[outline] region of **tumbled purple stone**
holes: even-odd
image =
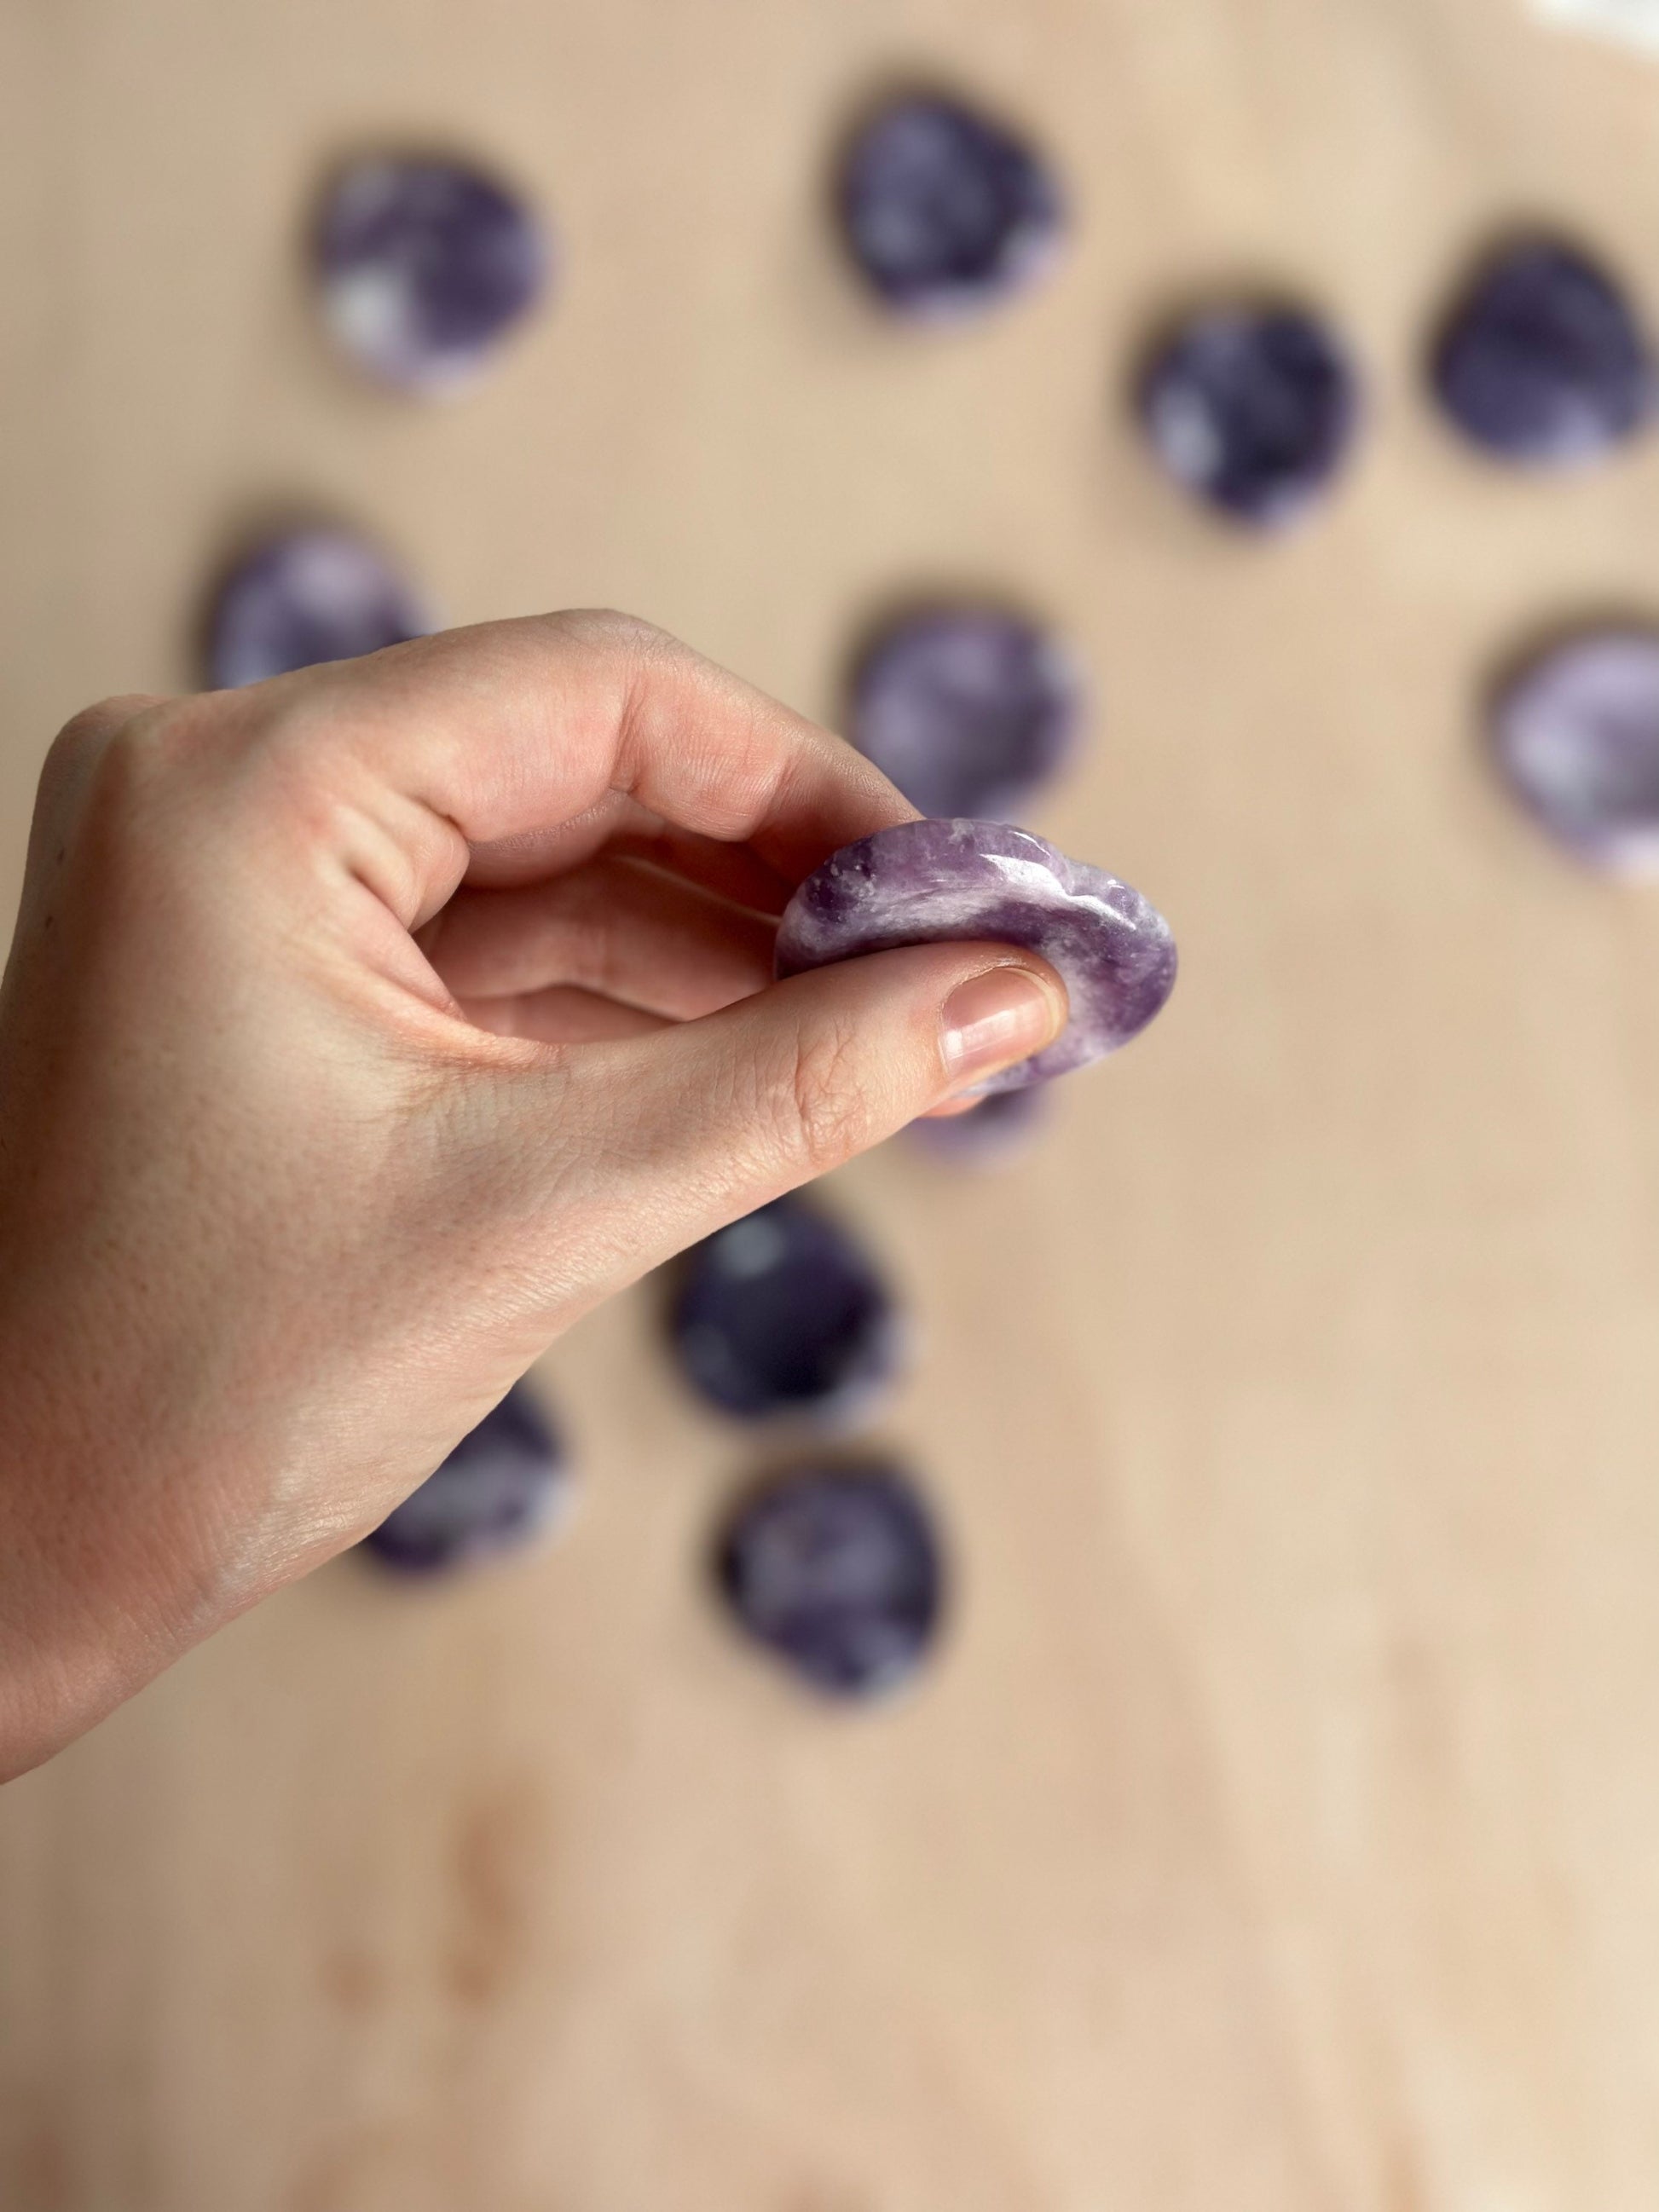
[[[503,185],[471,167],[446,159],[374,154],[353,161],[332,179],[314,230],[317,277],[323,317],[337,341],[368,373],[405,390],[426,393],[446,392],[472,379],[511,328],[532,307],[544,287],[550,259],[549,244],[537,215]]]
[[[685,1258],[670,1318],[671,1334],[684,1373],[699,1392],[727,1414],[747,1419],[795,1418],[836,1427],[868,1411],[899,1369],[903,1331],[891,1297],[872,1259],[851,1235],[811,1206],[784,1197],[704,1238]]]
[[[1498,767],[1521,802],[1551,836],[1589,864],[1611,871],[1644,875],[1659,874],[1659,631],[1611,627],[1587,631],[1541,652],[1509,678],[1494,701],[1490,736]]]
[[[855,665],[850,689],[849,737],[921,812],[933,816],[1009,819],[1054,774],[1072,749],[1079,721],[1082,690],[1073,663],[1040,624],[1011,611],[980,603],[919,609],[895,618],[868,643]]]
[[[209,684],[216,688],[236,687],[323,662],[351,658],[429,633],[434,622],[410,587],[376,548],[340,529],[314,526],[288,531],[267,539],[243,556],[222,580],[209,611],[205,653]]]
[[[412,1573],[429,1573],[470,1566],[522,1548],[546,1532],[567,1498],[570,1477],[563,1445],[539,1400],[523,1384],[516,1386],[461,1442],[431,1476],[362,1540],[362,1547],[386,1566]]]
[[[1358,381],[1348,356],[1332,330],[1313,315],[1297,307],[1230,304],[1208,307],[1188,317],[1152,353],[1140,374],[1138,406],[1149,441],[1167,471],[1185,488],[1231,520],[1264,529],[1278,526],[1297,518],[1327,490],[1348,454],[1359,417]]]
[[[1041,1085],[992,1093],[964,1114],[923,1116],[908,1124],[905,1135],[936,1159],[949,1165],[976,1168],[999,1165],[1024,1152],[1040,1132],[1048,1115],[1048,1094]]]
[[[716,1554],[717,1579],[739,1625],[814,1689],[840,1698],[866,1698],[892,1689],[915,1671],[935,1638],[944,1610],[945,1574],[939,1540],[925,1499],[902,1468],[874,1462],[860,1465],[799,1465],[740,1500],[720,1533]]]
[[[863,122],[844,148],[836,188],[838,210],[849,252],[871,287],[889,307],[915,316],[944,317],[980,308],[1022,287],[1048,264],[1062,228],[1062,201],[1054,176],[1036,150],[1009,126],[947,94],[913,92],[893,99]]]
[[[1450,418],[1468,438],[1506,461],[1531,465],[1568,465],[1595,459],[1630,437],[1650,416],[1655,396],[1655,368],[1649,345],[1625,296],[1613,278],[1580,250],[1555,240],[1531,240],[1507,246],[1484,264],[1444,320],[1431,362],[1431,386]]]
[[[776,944],[776,971],[780,978],[872,951],[939,941],[981,940],[1018,945],[1040,954],[1060,972],[1070,995],[1071,1020],[1062,1036],[1041,1053],[988,1080],[987,1093],[1019,1089],[1086,1066],[1129,1041],[1155,1017],[1174,987],[1177,955],[1167,923],[1139,893],[1103,871],[1068,859],[1030,831],[996,822],[924,819],[895,826],[840,849],[800,884],[781,917]]]

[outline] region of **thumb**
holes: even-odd
[[[617,1174],[617,1194],[659,1257],[869,1148],[923,1113],[1045,1047],[1064,1029],[1068,1010],[1064,984],[1049,965],[1029,952],[999,945],[941,943],[874,953],[781,981],[716,1013],[586,1055],[585,1077],[604,1085],[606,1166]]]

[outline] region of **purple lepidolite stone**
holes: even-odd
[[[1490,736],[1496,763],[1513,792],[1547,833],[1583,860],[1612,872],[1650,875],[1659,872],[1659,631],[1620,627],[1584,631],[1537,654],[1508,678],[1493,703]]]
[[[473,378],[511,328],[526,314],[544,289],[550,258],[548,242],[536,214],[501,183],[471,167],[436,157],[373,154],[351,161],[333,178],[315,224],[314,254],[322,313],[335,339],[368,374],[404,390],[427,394],[449,391]]]
[[[797,1466],[740,1499],[721,1530],[714,1559],[717,1580],[738,1624],[813,1688],[832,1696],[861,1699],[893,1689],[914,1671],[934,1640],[943,1613],[945,1577],[939,1542],[924,1498],[902,1469],[885,1463]]]
[[[836,203],[848,251],[871,288],[891,309],[914,316],[948,317],[988,306],[1027,283],[1048,263],[1063,223],[1060,196],[1053,173],[1037,152],[1009,126],[952,97],[937,93],[910,93],[894,98],[864,121],[844,148],[836,183]]]
[[[205,656],[208,680],[216,688],[233,688],[321,663],[355,657],[428,633],[434,625],[426,608],[380,550],[338,527],[306,526],[270,537],[246,554],[222,579],[208,615]]]
[[[465,1436],[441,1466],[363,1540],[363,1547],[386,1566],[414,1574],[465,1567],[522,1548],[547,1530],[566,1498],[570,1478],[563,1445],[539,1400],[523,1384],[517,1385]]]
[[[782,915],[776,940],[776,971],[780,978],[868,952],[935,941],[981,940],[1018,945],[1040,954],[1060,972],[1070,996],[1071,1020],[1056,1042],[988,1082],[988,1093],[1020,1089],[1088,1065],[1128,1042],[1155,1017],[1173,988],[1177,956],[1167,923],[1139,893],[1099,869],[1072,860],[1030,831],[993,821],[922,819],[876,833],[836,853],[800,884]]]
[[[1449,417],[1468,438],[1503,460],[1522,465],[1561,465],[1594,459],[1630,437],[1651,416],[1655,395],[1655,368],[1648,344],[1627,301],[1612,277],[1577,248],[1551,238],[1511,244],[1486,260],[1445,319],[1429,366],[1432,387]]]
[[[921,812],[937,817],[1012,817],[1055,772],[1072,749],[1079,718],[1082,689],[1071,659],[1038,624],[1010,610],[979,603],[926,607],[898,616],[866,644],[851,683],[849,737]]]
[[[814,1207],[784,1197],[714,1232],[687,1254],[670,1319],[671,1334],[687,1379],[721,1411],[741,1419],[796,1418],[833,1428],[866,1413],[894,1377],[903,1352],[901,1318],[878,1267],[851,1235]]]
[[[1358,382],[1346,352],[1324,322],[1298,307],[1223,304],[1194,313],[1164,338],[1142,368],[1138,397],[1140,416],[1152,447],[1172,477],[1230,520],[1261,529],[1279,526],[1297,518],[1326,490],[1348,454],[1359,416]]]

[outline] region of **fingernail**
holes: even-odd
[[[953,1088],[993,1074],[1042,1048],[1054,1039],[1065,1022],[1066,1012],[1053,988],[1027,969],[1011,965],[990,969],[960,986],[946,1002],[942,1013],[941,1050],[946,1070]]]

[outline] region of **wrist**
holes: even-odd
[[[196,1549],[179,1525],[177,1502],[190,1494],[180,1471],[144,1464],[135,1424],[122,1425],[112,1390],[101,1401],[100,1426],[69,1416],[30,1343],[0,1316],[0,1360],[20,1382],[7,1392],[6,1434],[0,1446],[0,1781],[13,1778],[61,1749],[146,1682],[206,1629],[191,1627]]]

